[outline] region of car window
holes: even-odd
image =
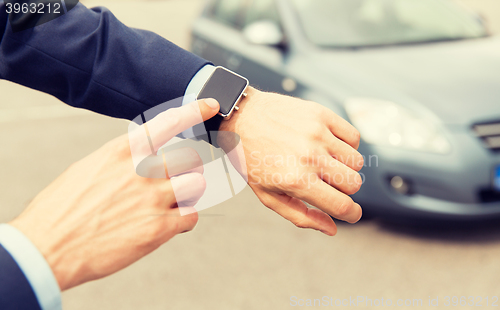
[[[276,22],[276,24],[280,25],[279,13],[276,4],[275,0],[252,0],[248,7],[246,16],[245,17],[245,25],[248,25],[254,22],[264,20]]]
[[[241,17],[242,9],[247,0],[218,0],[213,10],[213,17],[218,21],[227,25],[237,28],[241,28],[242,24],[241,21]]]
[[[487,34],[486,30],[478,19],[453,1],[447,0],[292,0],[306,34],[311,41],[319,46],[340,47],[353,47],[374,46],[464,39],[481,37]]]

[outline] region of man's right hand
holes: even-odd
[[[130,146],[129,137],[124,135],[108,143],[103,147],[82,160],[74,164],[35,198],[26,210],[17,218],[10,223],[28,237],[44,256],[53,271],[62,291],[86,282],[104,277],[126,267],[151,252],[176,235],[193,229],[198,219],[197,212],[181,217],[177,203],[188,201],[193,206],[205,190],[202,161],[194,150],[188,148],[177,150],[173,157],[183,159],[176,164],[174,159],[169,167],[167,178],[159,179],[145,178],[138,176],[134,168]],[[138,130],[147,130],[155,151],[177,134],[201,121],[200,112],[204,120],[213,117],[219,110],[219,104],[212,99],[210,107],[205,99],[179,108],[172,109],[160,114]],[[132,143],[144,143],[131,136]],[[145,149],[151,149],[146,139]]]

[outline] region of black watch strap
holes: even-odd
[[[208,143],[212,144],[213,146],[218,147],[217,141],[211,141],[213,140],[217,140],[215,139],[216,135],[212,133],[214,133],[218,131],[222,122],[224,119],[223,117],[217,114],[218,115],[216,115],[210,119],[204,122],[205,128],[208,135]]]
[[[218,114],[206,121],[193,127],[194,136],[198,139],[203,140],[211,144],[216,147],[219,147],[216,140],[216,132],[218,132],[221,124],[224,118]]]
[[[196,139],[205,141],[217,148],[223,148],[226,153],[230,152],[232,150],[237,147],[240,142],[240,138],[238,134],[225,131],[219,131],[220,125],[224,119],[221,115],[217,115],[212,118],[204,122],[193,127],[193,131],[195,135]],[[219,139],[222,138],[223,145],[219,145]]]

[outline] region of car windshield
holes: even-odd
[[[328,47],[358,47],[414,43],[447,40],[455,40],[481,37],[488,34],[481,21],[465,9],[449,0],[293,0],[296,9],[307,37],[316,45]]]

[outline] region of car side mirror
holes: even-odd
[[[485,15],[481,13],[477,13],[476,17],[478,21],[485,29],[487,34],[490,35],[492,34],[489,22]]]
[[[262,20],[250,24],[243,29],[243,34],[247,41],[253,44],[261,45],[276,46],[283,46],[284,37],[283,33],[279,26],[274,22],[267,20]]]
[[[480,23],[484,25],[488,23],[488,21],[486,17],[483,13],[478,12],[476,13],[477,19]]]

